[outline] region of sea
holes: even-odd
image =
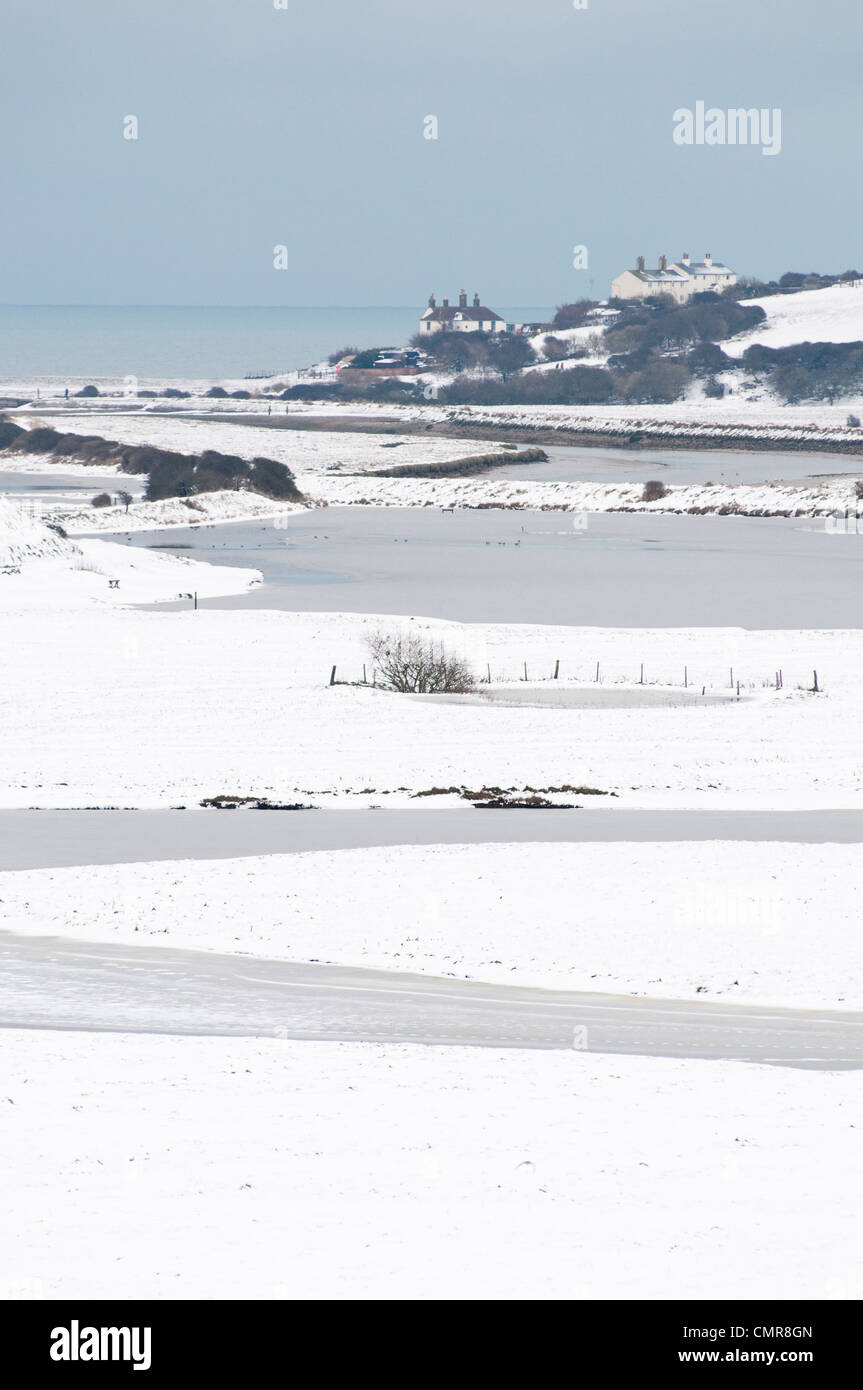
[[[342,347],[402,347],[417,330],[423,307],[275,307],[41,306],[0,305],[0,380],[119,377],[162,378],[253,378],[289,372],[315,364]],[[551,307],[502,307],[497,310],[510,322],[547,322],[554,315]]]

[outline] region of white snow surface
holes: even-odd
[[[859,1298],[863,1292],[863,1218],[859,1204],[862,1122],[857,1074],[786,1071],[734,1064],[519,1051],[14,1031],[3,1034],[4,1166],[0,1294],[10,1298],[483,1299]]]
[[[184,947],[558,989],[834,1009],[863,1010],[863,902],[857,845],[718,842],[405,845],[206,861],[176,861],[5,872],[0,875],[3,926],[30,935]]]
[[[0,614],[45,610],[44,620],[49,630],[64,624],[68,610],[92,607],[115,607],[133,603],[168,601],[197,592],[202,597],[214,597],[242,592],[262,580],[259,571],[218,566],[103,541],[71,541],[44,525],[25,507],[0,497]],[[92,629],[91,640],[98,645],[97,628]],[[32,689],[25,698],[28,705],[35,699]]]
[[[0,642],[16,655],[0,686],[0,806],[191,806],[218,793],[248,794],[328,806],[446,804],[446,798],[412,799],[411,793],[431,788],[587,786],[620,793],[613,805],[801,808],[861,806],[863,776],[859,708],[863,661],[863,631],[762,632],[731,629],[625,630],[395,619],[373,615],[201,610],[194,612],[41,612],[23,604],[0,617]],[[491,666],[494,687],[519,680],[525,661],[535,678],[561,664],[557,689],[597,691],[593,677],[600,662],[604,687],[634,686],[647,659],[646,681],[681,695],[685,665],[691,689],[729,696],[729,667],[741,684],[741,699],[684,706],[560,708],[440,701],[349,685],[328,686],[332,664],[344,681],[361,680],[368,636],[378,630],[418,631],[466,657],[478,673]],[[809,694],[815,669],[825,694]],[[785,687],[770,688],[781,668]]]
[[[728,356],[740,357],[748,346],[758,343],[773,348],[780,348],[803,342],[824,342],[841,343],[863,341],[863,285],[848,286],[839,285],[826,288],[744,301],[744,305],[756,305],[765,309],[766,321],[753,331],[734,337],[721,345]]]
[[[197,494],[191,498],[170,498],[152,502],[141,500],[133,501],[128,507],[117,505],[96,509],[67,502],[43,504],[44,517],[57,521],[71,534],[98,532],[126,534],[175,527],[192,528],[220,523],[282,518],[307,509],[302,504],[279,501],[248,491],[231,489]]]

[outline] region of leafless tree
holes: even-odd
[[[377,631],[369,638],[368,647],[376,674],[377,683],[390,690],[409,693],[468,693],[475,688],[474,676],[468,664],[461,658],[446,651],[442,643],[438,643],[417,633],[388,633]]]

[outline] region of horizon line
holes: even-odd
[[[412,311],[416,309],[416,304],[398,305],[378,305],[374,304],[354,305],[317,305],[313,304],[291,305],[229,304],[139,304],[129,303],[107,304],[85,303],[47,303],[0,302],[0,308],[14,307],[37,308],[47,307],[56,308],[142,308],[251,309],[285,310],[302,309],[331,310],[360,309],[388,309]],[[550,305],[509,305],[510,308],[552,307]]]

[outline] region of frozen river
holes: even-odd
[[[205,601],[205,606],[278,608],[294,611],[340,611],[432,616],[468,621],[633,627],[736,626],[752,629],[846,628],[860,626],[863,585],[863,537],[829,533],[823,521],[801,519],[679,516],[614,513],[590,514],[583,525],[569,513],[517,511],[334,507],[291,515],[280,529],[271,524],[245,523],[131,536],[133,545],[158,545],[200,559],[262,570],[266,584],[245,596]]]
[[[472,807],[447,809],[231,812],[203,810],[69,811],[0,810],[0,871],[180,859],[212,859],[379,846],[434,844],[628,842],[733,840],[809,843],[863,843],[863,811],[843,810],[783,811],[639,809],[585,807],[579,810],[478,810]]]
[[[729,485],[774,482],[799,482],[828,477],[863,474],[863,458],[819,453],[765,451],[633,450],[620,450],[561,445],[543,445],[549,462],[515,464],[497,468],[487,475],[491,480],[578,481],[602,483],[641,483],[657,477],[667,484],[684,485],[712,483]]]

